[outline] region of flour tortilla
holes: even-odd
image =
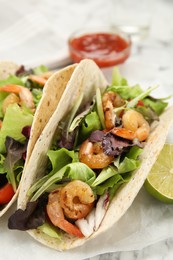
[[[27,148],[27,155],[25,163],[25,166],[28,162],[35,144],[37,140],[47,123],[50,118],[54,112],[63,93],[69,80],[70,80],[72,74],[76,66],[75,64],[67,67],[54,73],[48,80],[45,85],[43,90],[43,94],[36,111],[34,117],[31,130],[31,133]],[[18,70],[20,66],[12,62],[1,61],[0,64],[0,79],[4,79],[8,77],[9,75],[13,75]],[[5,213],[14,202],[16,200],[22,182],[23,176],[23,174],[19,186],[15,194],[9,203],[5,205],[5,206],[0,212],[0,217]]]
[[[99,229],[88,238],[84,238],[80,239],[65,233],[63,233],[61,241],[60,239],[52,238],[37,229],[28,231],[28,233],[38,241],[47,246],[60,251],[67,250],[82,245],[88,240],[94,238],[111,227],[119,220],[131,205],[136,196],[143,184],[149,172],[157,158],[165,142],[167,134],[173,120],[173,107],[171,107],[160,117],[160,121],[152,125],[152,130],[141,156],[142,163],[140,169],[134,171],[133,175],[130,181],[119,189],[112,201],[103,220]],[[19,194],[18,203],[18,208],[25,209],[29,198],[27,195],[28,190],[36,180],[43,176],[47,162],[46,152],[50,149],[53,137],[57,126],[61,119],[66,115],[78,96],[82,91],[84,94],[84,99],[88,99],[92,100],[92,97],[95,92],[95,88],[100,87],[101,91],[105,89],[107,83],[98,67],[92,62],[88,60],[83,60],[75,70],[61,99],[54,114],[42,133],[36,144],[28,164],[25,170],[25,178]]]
[[[9,75],[14,75],[16,72],[20,67],[19,65],[13,62],[9,61],[0,61],[0,80],[8,78]]]

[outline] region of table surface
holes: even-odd
[[[173,68],[172,64],[173,52],[173,21],[172,17],[173,9],[173,1],[169,0],[152,0],[150,3],[154,10],[150,24],[150,31],[148,36],[142,41],[134,43],[131,56],[126,63],[120,66],[120,70],[126,78],[127,77],[131,83],[141,82],[148,84],[158,82],[165,85],[169,89],[171,89],[173,85]],[[22,17],[22,7],[30,11],[33,4],[46,16],[49,17],[49,22],[52,26],[52,30],[63,39],[65,39],[69,34],[75,30],[85,26],[98,26],[109,25],[113,23],[112,18],[112,12],[111,8],[113,0],[106,1],[106,5],[104,0],[84,1],[73,0],[73,2],[69,0],[61,1],[63,3],[53,0],[36,1],[32,0],[24,1],[18,0],[14,2],[19,4],[18,5],[11,4],[12,7],[8,4],[9,9],[7,11],[7,5],[6,1],[0,0],[0,3],[2,7],[0,11],[0,31],[14,22],[13,17],[8,16],[8,12],[15,9],[19,17]],[[173,259],[173,238],[169,238],[154,244],[140,250],[110,253],[93,257],[89,260],[106,260],[119,259],[123,260],[127,259],[136,260],[146,259],[155,260],[169,260]],[[109,68],[104,70],[104,72],[109,81],[111,76]],[[19,61],[24,55],[18,50]],[[16,8],[20,4],[21,8]],[[55,9],[51,9],[54,5]],[[94,12],[91,10],[98,10]],[[0,59],[2,58],[0,53]]]

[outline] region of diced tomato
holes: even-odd
[[[144,102],[141,100],[139,100],[136,106],[145,106]]]
[[[0,189],[0,205],[8,203],[10,201],[14,194],[14,192],[13,188],[11,184],[8,183],[6,184],[1,188]]]

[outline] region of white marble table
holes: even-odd
[[[172,260],[173,256],[173,238],[172,238],[156,243],[145,248],[141,250],[137,250],[131,251],[121,252],[105,254],[98,256],[93,257],[86,260]]]
[[[17,18],[22,18],[24,10],[28,13],[36,11],[41,13],[40,21],[41,27],[37,24],[38,34],[35,34],[31,37],[35,37],[35,44],[42,40],[42,44],[37,44],[33,45],[33,41],[29,38],[23,43],[28,52],[21,50],[17,45],[11,46],[8,47],[16,50],[10,53],[7,48],[3,40],[3,47],[8,59],[17,59],[18,62],[25,60],[25,63],[32,64],[42,62],[48,63],[53,59],[56,65],[56,60],[60,54],[57,49],[61,49],[69,34],[75,30],[85,26],[100,26],[112,24],[112,14],[117,11],[111,9],[113,1],[97,0],[90,0],[86,1],[70,0],[59,1],[53,0],[30,0],[26,1],[18,0],[9,3],[3,0],[0,0],[0,32],[15,22]],[[173,54],[173,21],[172,17],[173,11],[173,1],[169,0],[151,0],[149,8],[152,8],[152,19],[150,25],[150,33],[146,39],[133,45],[132,55],[127,62],[119,67],[124,76],[128,78],[131,83],[140,83],[143,85],[158,84],[166,87],[168,95],[173,92],[173,68],[172,64]],[[173,259],[173,233],[171,238],[167,237],[162,241],[153,241],[153,244],[139,250],[127,251],[111,253],[91,257],[90,260],[113,260],[111,259],[130,260],[169,260]],[[111,77],[111,69],[105,69],[104,72],[109,80]],[[13,259],[12,254],[6,252],[6,259]],[[17,256],[19,248],[16,248],[16,259],[23,259]],[[0,259],[2,255],[2,249],[0,243]],[[0,50],[0,59],[4,58],[2,53]],[[47,31],[43,31],[43,22]],[[64,52],[62,58],[66,57],[66,52]],[[4,234],[9,232],[3,229]],[[0,34],[0,39],[5,36]],[[25,235],[23,239],[29,239]],[[3,218],[3,225],[5,222],[5,218]],[[36,260],[41,258],[32,258]],[[13,238],[15,241],[15,234]],[[55,35],[60,38],[54,37]]]

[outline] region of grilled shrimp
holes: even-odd
[[[149,123],[144,119],[143,115],[138,112],[134,110],[128,110],[123,114],[122,119],[123,124],[123,128],[116,128],[116,127],[111,130],[112,133],[123,138],[125,138],[129,140],[134,140],[132,139],[137,138],[140,140],[138,141],[143,141],[147,139],[149,135],[150,129]]]
[[[83,218],[87,216],[92,209],[94,205],[94,202],[95,198],[92,190],[89,185],[79,180],[74,180],[62,188],[53,192],[49,194],[47,208],[47,213],[51,222],[53,223],[53,225],[58,227],[68,233],[75,236],[79,237],[83,237],[83,235],[81,231],[74,225],[65,219],[65,215],[68,218],[76,220],[77,219]]]
[[[80,219],[86,217],[93,207],[95,198],[92,190],[88,184],[79,180],[74,180],[61,189],[60,194],[60,204],[64,211],[66,217],[76,220],[76,219]]]
[[[108,92],[107,92],[103,95],[102,100],[103,109],[105,118],[105,123],[106,129],[112,129],[115,125],[115,121],[116,115],[113,110],[114,110],[115,107],[119,107],[123,105],[124,104],[124,100],[119,96],[120,95],[114,92],[110,91]]]
[[[20,99],[16,94],[12,93],[10,93],[4,100],[2,104],[2,110],[4,115],[6,112],[7,107],[11,104],[17,103],[18,105],[20,103]]]
[[[89,167],[93,169],[101,169],[107,166],[113,161],[114,157],[106,155],[103,150],[102,146],[100,142],[93,143],[88,140],[84,141],[80,147],[79,154],[79,160],[83,163],[84,163]]]
[[[45,72],[39,75],[29,75],[28,79],[29,79],[34,82],[38,83],[40,86],[44,86],[46,83],[49,77],[53,75],[53,72],[49,71],[47,72]]]
[[[60,204],[60,190],[57,190],[49,194],[47,208],[47,213],[50,220],[54,226],[58,227],[63,230],[69,234],[82,238],[83,236],[82,232],[74,225],[65,219],[63,210]]]
[[[14,94],[18,94],[20,98],[21,102],[25,104],[27,108],[30,108],[31,110],[35,109],[35,106],[32,94],[29,89],[28,89],[24,87],[19,85],[9,84],[7,85],[3,85],[5,86],[0,87],[0,91],[14,93]]]

